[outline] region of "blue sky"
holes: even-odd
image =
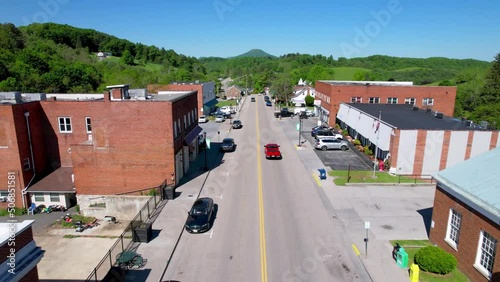
[[[1,0],[0,23],[10,22],[20,27],[34,22],[52,22],[93,29],[138,43],[172,49],[178,53],[196,57],[211,56],[226,57],[235,56],[255,48],[260,49],[277,56],[289,53],[321,54],[327,56],[352,58],[378,54],[402,57],[429,57],[470,58],[493,62],[495,54],[500,53],[500,1],[492,0],[443,0],[439,1],[419,0],[301,1],[266,0],[157,0],[128,2],[113,0],[109,1],[47,0],[30,1],[10,0]]]

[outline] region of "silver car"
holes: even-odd
[[[225,121],[225,119],[223,115],[217,115],[215,119],[216,124],[217,123],[220,123]]]
[[[339,149],[344,151],[348,149],[349,148],[348,143],[347,141],[341,140],[335,138],[329,137],[325,137],[323,138],[317,139],[315,146],[316,149],[320,149],[324,151],[325,151],[329,149]]]

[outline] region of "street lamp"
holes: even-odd
[[[208,169],[207,162],[207,142],[206,138],[207,134],[206,132],[203,132],[205,146],[204,151],[205,149],[205,159],[204,157],[205,161],[204,159],[205,163],[205,171],[209,170]]]
[[[299,125],[298,130],[299,136],[298,147],[302,146],[301,145],[301,131],[302,127],[303,117],[302,115],[299,115]]]

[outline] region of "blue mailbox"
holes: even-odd
[[[320,175],[320,179],[323,180],[327,179],[326,178],[326,170],[322,168],[323,169],[318,169]]]

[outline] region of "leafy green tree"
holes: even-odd
[[[122,55],[120,59],[121,62],[127,65],[134,65],[134,58],[131,53],[127,50],[125,50],[122,54]]]
[[[282,102],[286,101],[288,105],[288,103],[293,93],[292,83],[288,75],[280,74],[272,84],[270,87],[270,91],[274,94],[276,99]]]
[[[307,106],[313,106],[314,104],[314,99],[315,101],[314,97],[310,96],[312,95],[307,95],[304,100],[305,100],[306,107]]]

